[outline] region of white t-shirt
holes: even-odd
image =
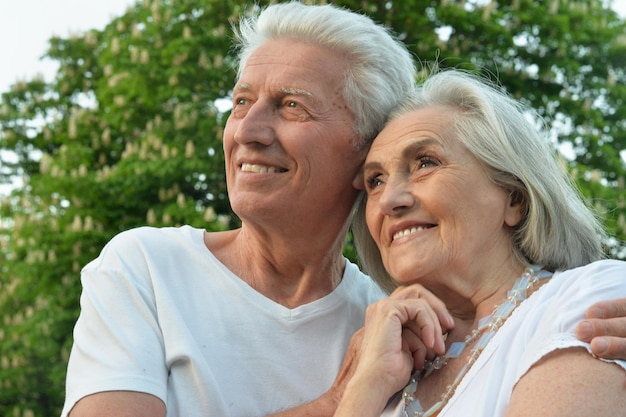
[[[211,254],[204,244],[203,230],[187,226],[179,228],[138,228],[119,234],[106,245],[99,257],[87,265],[82,272],[81,313],[74,330],[74,342],[68,366],[66,401],[62,416],[66,415],[79,399],[93,393],[114,390],[129,390],[154,394],[166,403],[168,417],[193,417],[260,416],[305,403],[318,397],[331,386],[338,372],[351,337],[363,324],[366,306],[384,295],[380,289],[352,263],[347,261],[342,281],[332,293],[311,303],[290,309],[274,302],[254,290],[231,272]]]
[[[462,380],[450,401],[441,411],[440,417],[453,417],[480,416],[499,417],[505,414],[514,386],[527,371],[545,355],[558,349],[582,346],[590,352],[589,344],[579,341],[575,336],[575,326],[583,318],[588,307],[597,301],[626,297],[626,262],[605,260],[562,272],[556,272],[550,281],[519,305],[493,338]],[[386,409],[382,416],[402,416],[402,406],[396,399]],[[626,370],[626,361],[612,361]]]

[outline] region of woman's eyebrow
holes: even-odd
[[[425,137],[421,139],[418,139],[414,142],[410,144],[402,150],[401,157],[406,159],[407,158],[412,158],[415,153],[420,150],[429,147],[441,147],[441,143],[435,139],[430,137]],[[380,161],[373,160],[375,161],[366,161],[362,169],[381,169],[382,165]],[[386,153],[385,156],[389,156]]]
[[[382,166],[380,162],[376,161],[369,161],[364,164],[363,169],[364,172],[371,171],[378,171],[382,169]]]
[[[402,157],[406,158],[411,157],[418,151],[430,147],[441,147],[441,143],[433,138],[429,137],[424,137],[419,139],[418,139],[403,149],[402,153]]]

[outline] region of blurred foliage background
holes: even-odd
[[[49,83],[37,78],[17,83],[1,95],[0,104],[0,183],[20,178],[23,184],[0,201],[0,416],[58,416],[63,402],[65,369],[72,340],[72,329],[79,312],[80,268],[94,258],[108,240],[120,231],[141,225],[168,226],[188,224],[216,231],[238,226],[238,220],[231,213],[225,190],[221,136],[229,107],[216,104],[228,102],[233,81],[231,24],[256,6],[233,0],[142,0],[100,30],[92,30],[71,38],[51,38],[47,56],[61,64],[55,79]],[[390,27],[410,49],[426,77],[434,61],[441,67],[459,67],[479,72],[502,84],[510,93],[537,109],[552,127],[554,146],[561,151],[566,166],[576,179],[583,194],[598,208],[613,239],[605,243],[609,257],[626,259],[626,194],[624,190],[626,159],[626,24],[604,1],[451,0],[345,1],[333,3],[370,15],[373,19]],[[345,251],[354,260],[354,252],[348,240]]]

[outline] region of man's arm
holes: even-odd
[[[158,398],[152,395],[133,391],[112,391],[93,394],[79,400],[69,414],[69,417],[166,417],[166,405]],[[336,409],[345,385],[349,380],[347,371],[343,379],[339,377],[333,389],[314,401],[267,417],[332,417]]]
[[[592,351],[596,356],[607,359],[617,359],[626,360],[626,298],[612,300],[599,302],[592,305],[586,312],[586,319],[580,322],[576,328],[576,335],[581,341],[590,342]]]
[[[149,394],[130,391],[111,391],[109,392],[102,392],[90,395],[78,401],[69,414],[69,417],[166,417],[166,405],[158,398]],[[267,417],[332,417],[339,401],[334,398],[331,391],[318,399],[308,403]]]
[[[69,414],[69,417],[165,417],[166,413],[165,404],[158,398],[152,395],[138,392],[126,391],[110,391],[108,392],[102,392],[87,396],[78,401]]]

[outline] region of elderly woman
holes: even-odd
[[[583,318],[585,309],[597,300],[626,296],[626,262],[603,260],[601,225],[577,191],[532,121],[530,111],[489,84],[460,71],[444,71],[432,76],[394,115],[374,142],[364,165],[364,184],[368,196],[355,217],[355,238],[367,271],[386,289],[401,285],[391,296],[367,309],[362,358],[335,416],[456,416],[626,416],[626,361],[603,361],[593,356],[589,345],[575,338],[575,324]]]

